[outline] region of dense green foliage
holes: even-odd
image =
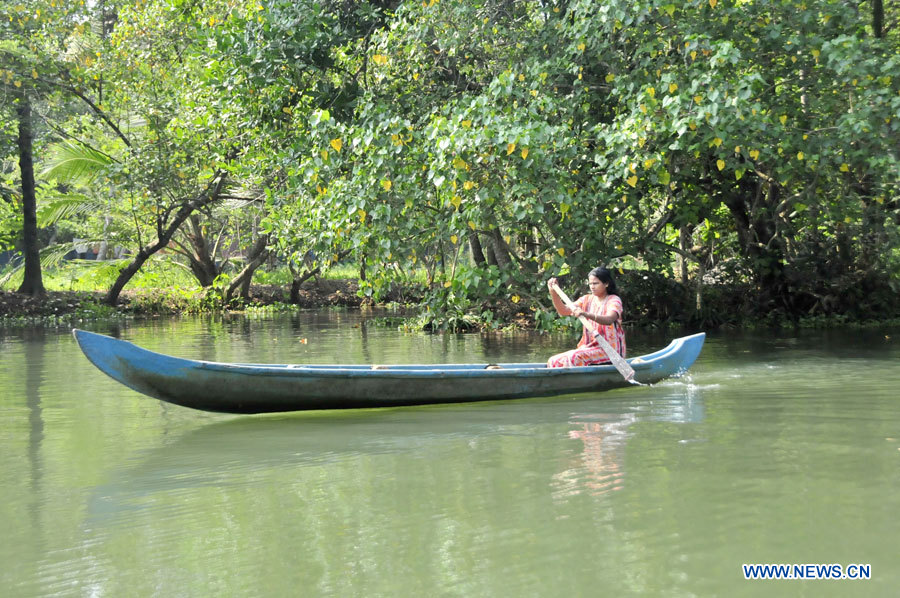
[[[860,317],[885,317],[895,311],[900,284],[900,8],[894,1],[853,4],[835,0],[569,1],[443,0],[370,2],[118,0],[61,13],[52,0],[24,1],[3,10],[3,56],[27,54],[49,81],[35,95],[44,116],[39,158],[44,171],[41,204],[58,231],[132,249],[107,297],[112,302],[150,256],[165,249],[206,287],[281,262],[289,265],[295,281],[340,262],[359,265],[361,293],[379,299],[398,284],[422,286],[424,322],[439,325],[468,318],[488,322],[526,306],[544,323],[546,278],[570,271],[577,278],[598,263],[643,274],[626,277],[645,306],[657,295],[679,295],[681,317],[716,317],[703,303],[785,315],[847,313]],[[4,153],[8,153],[15,85],[33,75],[16,61],[2,71]],[[53,30],[69,49],[63,57],[32,31],[26,48],[13,38],[19,21]],[[14,171],[4,166],[3,199],[9,206],[17,202]],[[17,212],[0,209],[0,236],[15,234]],[[227,248],[248,267],[228,269]]]

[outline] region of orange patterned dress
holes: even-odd
[[[624,358],[626,353],[625,335],[621,324],[623,317],[623,305],[619,295],[609,295],[602,300],[593,294],[587,294],[575,301],[575,305],[584,311],[604,316],[616,313],[620,316],[613,325],[603,325],[588,319],[589,330],[586,326],[576,349],[552,356],[547,363],[547,367],[572,367],[594,365],[609,363],[609,359],[594,337],[595,333],[599,331],[611,346]]]

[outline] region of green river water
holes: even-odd
[[[66,329],[0,330],[0,596],[325,596],[570,597],[589,596],[897,596],[900,579],[900,331],[712,333],[690,375],[658,384],[576,396],[407,408],[242,416],[211,414],[165,404],[120,386],[89,364]],[[86,326],[170,355],[220,361],[292,363],[440,363],[536,361],[575,345],[574,334],[416,335],[375,326],[366,312],[312,311],[266,319],[175,319]],[[746,580],[743,566],[752,564],[864,565],[868,580]],[[670,338],[635,330],[628,335],[630,355],[661,348]]]

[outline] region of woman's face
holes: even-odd
[[[588,280],[588,284],[593,294],[602,297],[606,295],[608,291],[606,291],[608,284],[601,281],[597,276],[589,275]]]

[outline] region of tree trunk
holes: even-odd
[[[499,228],[495,228],[492,232],[490,239],[497,265],[502,268],[505,268],[509,266],[511,262],[509,251]]]
[[[779,202],[780,188],[773,183],[759,181],[755,184],[760,186],[754,191],[749,184],[743,184],[729,191],[724,198],[724,203],[729,209],[734,220],[739,244],[745,256],[750,258],[749,265],[756,281],[762,291],[761,301],[770,304],[778,300],[785,306],[790,307],[791,298],[788,294],[788,282],[783,264],[784,254],[780,245],[773,239],[776,230],[773,211]],[[752,200],[748,201],[747,197],[756,194],[763,207],[757,208],[752,206]],[[771,306],[761,303],[760,308],[765,309]]]
[[[679,272],[680,283],[687,286],[689,278],[688,269],[688,259],[682,254],[678,254],[676,259]],[[687,225],[681,225],[679,232],[679,246],[683,253],[687,253],[690,248],[689,239],[690,241],[690,234]]]
[[[190,242],[191,250],[188,254],[189,265],[192,272],[202,287],[210,287],[220,273],[219,269],[209,251],[207,240],[204,235],[197,214],[192,214],[189,219],[189,226],[185,234]]]
[[[135,257],[128,265],[121,269],[119,275],[105,296],[104,302],[109,305],[117,305],[122,289],[140,269],[149,257],[167,246],[176,232],[187,219],[197,210],[218,200],[221,190],[225,183],[226,177],[224,173],[219,172],[210,187],[199,194],[193,199],[182,204],[172,220],[152,245],[140,249]]]
[[[23,233],[25,265],[23,283],[16,292],[33,296],[44,296],[46,292],[42,280],[36,212],[36,189],[33,164],[33,138],[31,104],[26,94],[21,91],[17,108],[18,126],[18,146],[21,177],[24,222]]]
[[[319,266],[311,270],[307,270],[304,274],[298,276],[296,272],[294,272],[294,276],[292,280],[290,291],[290,300],[292,304],[300,304],[300,289],[302,284],[308,279],[318,275],[322,269]]]
[[[107,304],[113,306],[118,303],[119,296],[126,285],[152,255],[167,245],[171,235],[166,240],[161,239],[149,248],[141,248],[133,259],[128,265],[121,269],[119,275],[105,296],[104,301]]]
[[[269,234],[263,234],[258,237],[251,250],[248,262],[238,275],[232,280],[226,292],[225,301],[231,301],[234,297],[236,289],[240,288],[240,296],[245,300],[249,300],[249,291],[253,273],[266,259],[269,252],[267,248],[269,238]]]
[[[480,267],[486,263],[486,260],[477,232],[470,230],[468,233],[468,239],[473,259],[476,265]]]
[[[486,258],[488,264],[494,266],[498,266],[498,261],[494,249],[494,245],[489,238],[484,247],[485,248]]]
[[[883,0],[873,0],[872,4],[873,10],[873,32],[875,37],[880,39],[884,37],[884,13]]]

